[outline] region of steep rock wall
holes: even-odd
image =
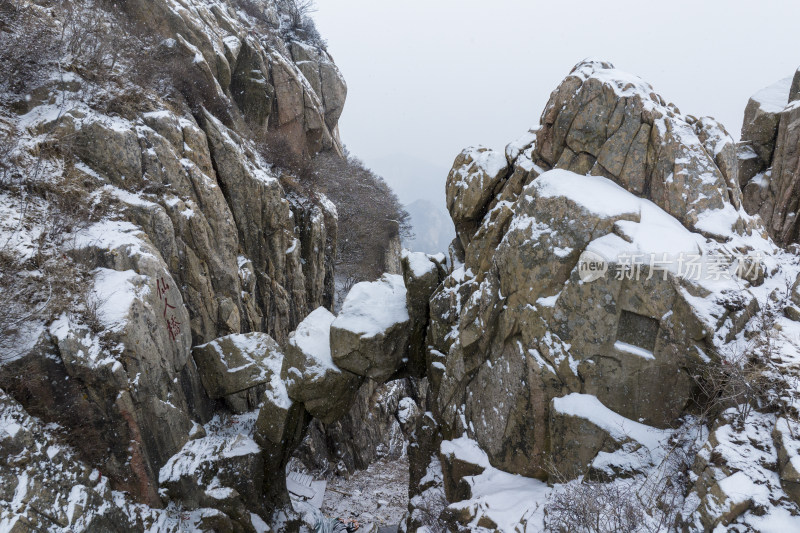
[[[318,45],[286,37],[281,28],[285,5],[265,2],[255,17],[227,2],[124,1],[120,6],[128,17],[126,30],[159,41],[155,63],[178,87],[179,98],[164,98],[154,89],[138,89],[141,100],[111,109],[95,106],[84,95],[102,90],[119,99],[132,89],[119,80],[120,89],[71,72],[66,90],[27,99],[23,105],[3,112],[3,121],[22,141],[20,165],[35,164],[42,144],[57,141],[70,147],[61,167],[55,165],[39,177],[42,181],[68,179],[81,184],[94,202],[107,208],[109,216],[72,233],[64,252],[89,273],[88,294],[100,323],[96,332],[79,315],[65,314],[40,331],[36,349],[2,368],[2,384],[38,417],[63,424],[77,438],[89,426],[98,441],[84,460],[104,461],[113,486],[152,506],[160,507],[158,470],[186,444],[194,422],[207,423],[218,406],[204,391],[190,348],[228,334],[263,331],[281,342],[313,308],[333,304],[333,263],[336,246],[336,213],[324,197],[301,197],[284,189],[274,169],[258,152],[254,141],[267,134],[306,156],[325,149],[341,154],[337,125],[346,94],[346,85],[330,56]],[[66,388],[48,379],[20,380],[21,372],[32,376],[59,375],[75,383]],[[78,405],[83,419],[78,425],[72,412]],[[48,396],[64,400],[59,404],[41,400]]]

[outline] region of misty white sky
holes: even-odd
[[[422,196],[443,203],[445,174],[461,148],[478,144],[500,148],[536,124],[550,94],[578,60],[588,57],[610,60],[618,68],[639,75],[686,114],[715,116],[738,139],[743,111],[749,96],[759,89],[793,73],[800,64],[800,2],[792,0],[674,0],[657,2],[641,0],[564,0],[560,1],[464,0],[318,0],[314,18],[348,84],[348,98],[340,124],[342,138],[350,150],[387,178],[405,203]]]

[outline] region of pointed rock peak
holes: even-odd
[[[560,168],[580,174],[589,174],[608,178],[634,194],[651,200],[691,229],[717,237],[744,226],[737,213],[741,203],[735,155],[735,143],[720,124],[709,118],[701,119],[682,115],[679,109],[656,93],[651,85],[637,76],[615,69],[611,63],[594,60],[584,60],[578,64],[553,93],[542,115],[540,128],[537,132],[533,160],[543,167]],[[714,224],[701,223],[701,217],[713,212]]]
[[[576,64],[573,68],[570,73],[573,73],[577,71],[582,70],[586,68],[598,69],[615,69],[615,66],[611,62],[602,60],[597,58],[585,58]]]

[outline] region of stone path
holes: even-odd
[[[369,531],[372,524],[377,524],[379,533],[395,533],[408,507],[408,474],[409,470],[407,457],[393,460],[381,460],[374,463],[366,470],[354,473],[349,479],[335,478],[329,480],[322,510],[325,515],[346,518],[352,517],[360,521],[364,531]]]

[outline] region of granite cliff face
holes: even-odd
[[[57,527],[96,530],[102,520],[102,502],[114,491],[126,491],[131,501],[157,508],[182,498],[189,509],[220,504],[172,486],[160,493],[160,471],[220,409],[241,413],[257,407],[272,378],[279,379],[281,362],[272,355],[307,314],[320,306],[332,306],[337,219],[335,206],[320,194],[305,195],[286,186],[258,146],[262,138],[277,140],[291,152],[308,156],[324,150],[342,154],[337,124],[345,102],[346,83],[319,40],[303,35],[294,2],[226,2],[149,0],[122,2],[118,12],[106,14],[101,3],[77,2],[59,8],[36,2],[4,3],[4,39],[20,39],[27,20],[49,38],[61,31],[76,48],[80,31],[115,31],[143,46],[152,57],[121,56],[104,80],[83,69],[82,50],[70,48],[70,71],[43,69],[44,84],[33,93],[5,96],[1,120],[4,137],[17,143],[3,189],[5,253],[34,262],[39,260],[32,239],[43,238],[50,214],[14,227],[28,213],[15,179],[31,188],[53,186],[52,198],[75,186],[80,200],[105,209],[104,214],[59,231],[66,236],[57,253],[85,277],[68,274],[54,283],[85,285],[86,303],[76,311],[65,301],[60,314],[36,317],[24,326],[24,349],[2,368],[2,385],[16,399],[3,395],[4,409],[25,408],[44,422],[60,423],[72,443],[92,442],[78,447],[78,456],[101,473],[75,478],[92,496],[66,517],[46,511],[59,500],[37,503],[44,488],[36,488],[37,473],[12,475],[18,495],[37,495],[6,510],[0,520],[23,530]],[[250,531],[255,527],[242,506],[192,518],[230,524],[232,515]],[[155,69],[173,85],[142,82],[136,70]],[[246,505],[267,518],[257,481]],[[137,530],[159,517],[150,515],[112,529]],[[257,480],[264,477],[263,458],[247,466]],[[234,340],[202,349],[217,338],[232,335]],[[160,531],[179,528],[179,520],[155,527]],[[100,22],[88,29],[84,25],[89,14]],[[226,373],[243,365],[250,371]],[[47,146],[57,146],[51,158]]]

